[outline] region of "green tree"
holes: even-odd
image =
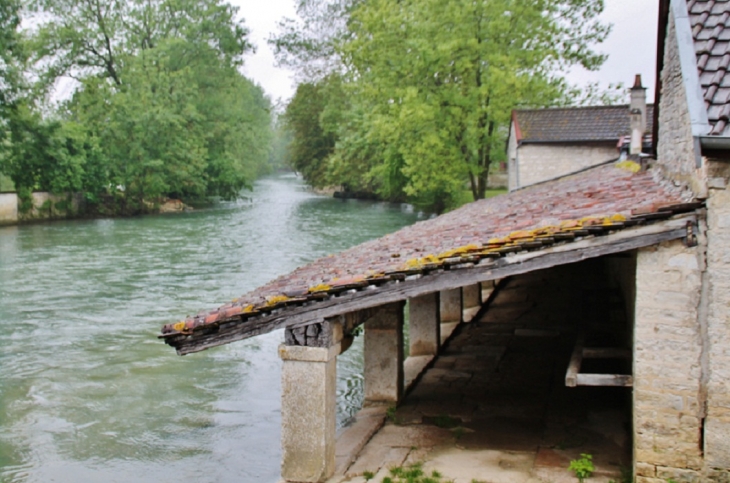
[[[577,63],[589,69],[597,68],[605,58],[592,51],[592,46],[605,38],[608,28],[595,19],[604,6],[602,0],[540,0],[533,2],[510,0],[404,0],[399,2],[372,0],[361,4],[352,12],[349,23],[350,35],[341,47],[341,53],[356,95],[370,112],[368,121],[361,125],[369,137],[390,147],[382,165],[374,169],[379,176],[403,176],[407,181],[403,189],[410,197],[443,201],[435,207],[442,209],[466,181],[475,200],[484,197],[490,163],[501,155],[511,109],[523,106],[543,106],[565,101],[569,89],[561,73]]]
[[[133,212],[149,210],[160,198],[167,196],[186,199],[216,196],[233,199],[267,166],[271,139],[270,103],[261,89],[238,72],[244,53],[251,49],[244,23],[237,19],[237,9],[222,0],[34,0],[31,5],[42,19],[30,35],[36,71],[44,89],[64,75],[78,81],[76,92],[57,114],[58,124],[70,126],[58,132],[73,135],[71,145],[84,146],[85,157],[76,159],[82,188],[93,202],[110,197],[116,200],[118,211]],[[17,166],[28,165],[28,159],[18,159]]]
[[[327,164],[329,155],[333,152],[335,145],[335,136],[325,131],[320,122],[320,118],[326,106],[327,99],[324,93],[326,80],[315,83],[303,83],[299,84],[294,96],[288,105],[284,116],[285,126],[292,134],[293,138],[289,148],[289,154],[290,166],[296,171],[300,173],[309,184],[315,187],[323,187],[329,184],[328,168]]]

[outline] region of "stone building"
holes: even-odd
[[[658,156],[648,163],[629,160],[605,163],[470,205],[299,268],[215,310],[203,312],[163,328],[160,337],[184,355],[283,328],[286,336],[279,350],[282,361],[282,476],[286,481],[324,482],[341,463],[335,445],[335,358],[349,347],[358,326],[364,326],[366,404],[398,404],[403,397],[405,380],[413,377],[413,367],[403,358],[404,303],[409,302],[410,355],[429,358],[437,355],[445,323],[459,322],[460,307],[475,304],[484,287],[516,275],[568,267],[590,259],[602,270],[565,272],[572,290],[585,291],[594,277],[604,277],[620,299],[618,318],[592,310],[589,304],[575,309],[579,313],[559,327],[561,339],[575,345],[574,356],[564,369],[566,386],[613,386],[632,392],[633,468],[637,483],[676,481],[730,481],[730,190],[730,76],[726,75],[730,59],[730,2],[711,0],[661,0],[656,112],[653,117]],[[583,373],[580,359],[598,354],[606,358],[628,353],[630,362],[625,373]]]
[[[631,94],[631,103],[626,105],[554,108],[542,109],[522,109],[513,111],[507,150],[508,166],[508,188],[512,190],[552,179],[619,158],[622,151],[628,147],[633,127],[632,112],[638,112],[637,127],[642,139],[644,152],[651,152],[652,123],[647,121],[653,119],[653,104],[646,104],[645,91],[641,84],[641,77],[637,75]]]

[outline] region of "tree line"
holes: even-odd
[[[279,32],[270,39],[280,63],[294,69],[301,81],[282,118],[291,138],[288,162],[314,186],[338,185],[349,191],[375,193],[384,199],[413,202],[440,213],[463,202],[465,191],[471,199],[485,198],[490,167],[503,160],[512,109],[615,101],[618,90],[601,92],[595,85],[580,90],[565,81],[565,73],[576,65],[594,71],[606,58],[593,48],[605,39],[611,28],[597,19],[603,8],[603,0],[302,0],[298,1],[298,18],[281,21]]]
[[[167,197],[197,200],[214,196],[232,200],[260,174],[269,169],[273,135],[271,103],[260,87],[239,72],[245,54],[252,49],[244,22],[237,18],[237,9],[223,0],[31,0],[0,0],[0,172],[9,177],[22,199],[33,190],[84,193],[88,205],[99,212],[136,213],[152,210],[156,202]],[[72,91],[58,102],[57,89]]]

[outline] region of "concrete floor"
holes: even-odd
[[[470,323],[461,324],[442,348],[441,353],[421,375],[396,411],[376,407],[363,409],[353,426],[344,431],[338,441],[337,454],[338,473],[330,482],[365,482],[365,472],[376,474],[371,480],[380,483],[389,473],[390,468],[418,463],[429,473],[435,469],[443,475],[442,482],[468,483],[577,482],[576,477],[568,469],[571,460],[579,458],[581,453],[592,454],[596,472],[587,482],[621,481],[622,471],[631,467],[630,388],[564,387],[565,373],[577,333],[585,331],[600,340],[612,337],[626,327],[620,298],[609,286],[599,263],[585,262],[516,277],[501,286],[488,306]]]

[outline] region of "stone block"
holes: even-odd
[[[713,467],[730,469],[730,421],[724,421],[717,418],[708,417],[705,422],[705,455],[708,465]]]
[[[678,483],[692,483],[701,481],[701,476],[697,471],[686,469],[657,466],[657,476],[663,481],[667,481],[671,479]]]
[[[637,463],[635,469],[635,473],[637,477],[656,477],[656,466],[650,464],[644,463]]]

